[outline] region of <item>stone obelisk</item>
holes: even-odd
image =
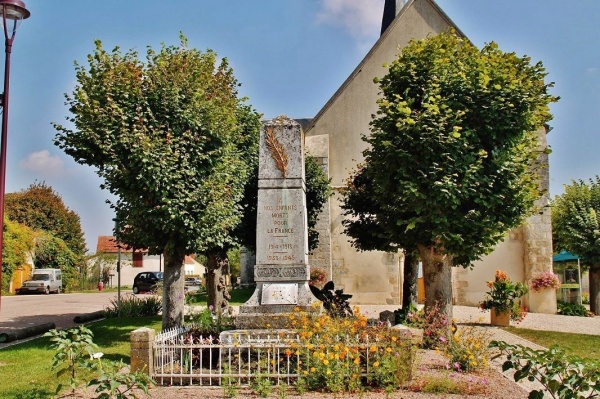
[[[313,300],[308,284],[309,278],[305,172],[304,167],[304,142],[303,131],[298,123],[284,116],[280,116],[274,119],[264,122],[260,133],[257,230],[256,261],[254,272],[256,287],[254,294],[240,309],[236,322],[237,328],[258,328],[275,327],[284,327],[287,316],[297,307],[308,310]]]

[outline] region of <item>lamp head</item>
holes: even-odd
[[[20,21],[26,19],[30,16],[30,12],[27,10],[24,2],[20,0],[0,0],[0,15],[6,16],[4,17],[9,20]]]

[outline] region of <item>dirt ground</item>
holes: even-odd
[[[403,388],[387,396],[382,390],[351,394],[345,393],[338,393],[306,392],[301,395],[297,393],[290,387],[284,395],[276,386],[268,397],[273,398],[300,399],[327,399],[331,398],[366,399],[386,398],[407,399],[469,398],[476,399],[484,398],[495,399],[526,399],[529,395],[514,382],[493,369],[486,369],[480,372],[467,374],[453,372],[446,369],[446,359],[434,351],[419,351],[416,362],[412,380]],[[157,386],[151,388],[148,396],[141,392],[136,392],[137,397],[141,399],[155,398],[166,399],[189,399],[193,398],[214,399],[227,398],[224,389],[220,387],[180,386]],[[460,393],[450,394],[445,392],[435,393],[421,392],[428,381],[443,381],[450,380],[461,387]],[[244,398],[258,398],[259,396],[246,387],[237,390],[237,397]],[[91,390],[89,392],[79,391],[73,396],[63,396],[87,399],[96,397]]]

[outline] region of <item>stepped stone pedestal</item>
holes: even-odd
[[[304,163],[304,141],[302,129],[298,123],[284,116],[263,123],[260,136],[258,198],[256,261],[254,269],[255,292],[245,305],[241,306],[236,322],[236,327],[245,329],[256,328],[285,328],[289,314],[300,310],[309,311],[313,302],[313,297],[309,288],[308,243]]]

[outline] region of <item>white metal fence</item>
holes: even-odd
[[[284,330],[261,330],[227,331],[218,336],[195,336],[185,328],[178,328],[163,332],[157,336],[153,345],[154,369],[153,377],[160,385],[217,385],[228,384],[247,385],[254,377],[268,378],[277,384],[292,384],[302,373],[306,373],[316,361],[312,355],[315,348],[328,353],[335,345],[330,344],[331,348],[309,343],[302,342],[296,333]],[[357,337],[344,336],[336,338],[339,345],[353,348],[360,356],[362,365],[360,375],[368,377],[371,353],[379,346],[379,339],[367,336]],[[346,361],[351,362],[353,358],[349,357]]]

